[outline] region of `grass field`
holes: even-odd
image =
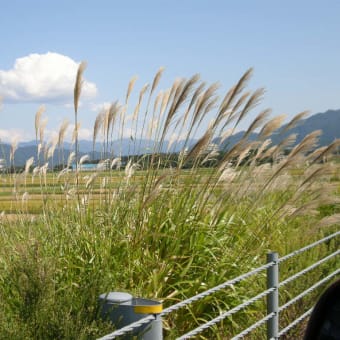
[[[110,157],[111,170],[88,172],[62,170],[58,173],[47,172],[47,167],[27,163],[23,173],[1,174],[0,226],[0,339],[93,339],[111,330],[113,326],[100,320],[98,313],[98,295],[110,291],[127,291],[136,296],[159,299],[167,306],[218,284],[264,263],[266,252],[273,249],[283,255],[333,232],[339,227],[339,165],[334,157],[340,141],[336,141],[329,146],[315,149],[319,132],[312,133],[291,149],[289,154],[283,157],[283,152],[295,137],[283,135],[280,145],[271,146],[268,137],[282,125],[283,117],[268,118],[268,111],[260,112],[241,141],[222,153],[213,142],[218,136],[221,144],[229,127],[234,130],[249,110],[254,109],[262,94],[262,89],[251,93],[243,93],[250,71],[229,91],[221,102],[217,102],[215,84],[208,86],[200,82],[197,76],[176,82],[171,88],[155,98],[152,109],[150,103],[162,71],[153,80],[144,112],[140,109],[148,89],[143,87],[131,122],[136,128],[135,136],[149,135],[161,143],[175,131],[179,139],[186,132],[186,139],[194,137],[201,123],[207,128],[192,148],[179,153],[168,168],[167,159],[160,161],[158,146],[149,157],[131,158],[124,168],[119,169],[120,155]],[[172,339],[201,322],[217,315],[224,309],[236,305],[265,287],[265,278],[261,276],[246,285],[217,294],[176,313],[165,320],[166,338]],[[121,136],[126,126],[127,103],[134,83],[129,83],[125,106],[115,103],[106,111],[99,114],[94,125],[94,139],[102,137],[104,146],[109,152],[111,135]],[[227,338],[253,320],[265,315],[264,304],[260,302],[203,334],[206,339]],[[300,257],[298,263],[283,265],[281,273],[283,277],[305,267],[339,245],[332,241]],[[310,282],[315,282],[337,264],[331,261],[282,291],[282,303]],[[75,103],[79,101],[82,67],[75,85]],[[260,130],[259,141],[249,141],[247,137],[255,128]],[[286,320],[303,309],[303,304],[281,316]],[[306,114],[302,112],[287,124],[291,127]],[[213,113],[215,119],[205,126],[204,116]],[[75,160],[81,163],[77,156],[77,129],[75,130]],[[40,109],[36,119],[37,137],[39,130]],[[159,123],[146,127],[157,118]],[[79,106],[75,105],[75,123]],[[138,138],[132,138],[132,143],[138,143]],[[203,168],[208,160],[211,167]]]

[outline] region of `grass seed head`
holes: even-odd
[[[80,96],[83,84],[83,73],[86,68],[87,65],[85,61],[82,61],[79,65],[77,72],[75,84],[74,89],[74,108],[76,115],[78,111],[78,109]]]

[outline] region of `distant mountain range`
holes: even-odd
[[[280,132],[285,126],[278,130],[270,137],[273,144],[276,144],[288,135],[293,133],[297,134],[297,138],[296,143],[298,143],[308,134],[316,130],[322,130],[322,134],[319,141],[319,146],[329,145],[333,140],[340,137],[340,109],[338,110],[329,110],[323,113],[319,113],[300,121],[297,126],[291,129],[286,133],[280,135]],[[136,154],[138,149],[138,154],[149,153],[154,149],[154,141],[144,139],[133,142],[127,138],[120,141],[113,141],[109,146],[109,150],[113,150],[114,154],[131,155]],[[29,157],[34,157],[36,161],[37,147],[34,141],[20,143],[15,153],[15,166],[23,166]],[[98,159],[111,157],[108,155],[103,155],[103,144],[96,142],[93,153],[93,141],[81,140],[79,143],[80,156],[87,154],[93,159]],[[235,144],[243,137],[244,130],[231,136],[223,143],[222,148],[229,147]],[[0,144],[0,158],[4,158],[9,165],[10,146],[6,144]],[[63,151],[65,161],[74,148],[72,144],[65,142]],[[50,164],[59,165],[61,150],[56,149],[52,160],[50,160]],[[170,147],[169,152],[178,152],[184,147],[184,140]],[[161,151],[168,152],[168,142],[165,141]],[[249,137],[250,140],[256,140],[258,135],[253,132]],[[195,140],[190,140],[187,146],[189,147],[194,144]],[[219,140],[215,138],[214,142],[218,144]]]
[[[86,140],[79,140],[79,157],[86,155],[89,155],[91,160],[96,160],[110,158],[119,154],[126,156],[138,154],[145,154],[149,153],[157,147],[154,141],[145,139],[133,141],[127,137],[126,139],[109,142],[108,149],[109,151],[104,152],[103,143],[96,142],[94,146],[92,141]],[[34,157],[35,164],[37,164],[37,145],[36,141],[20,142],[17,149],[15,152],[14,162],[15,166],[23,166],[30,157]],[[50,166],[54,166],[61,163],[65,164],[71,152],[74,151],[74,144],[67,142],[65,142],[62,149],[56,148],[52,158],[49,159]],[[183,149],[184,145],[184,141],[179,141],[170,146],[168,141],[164,141],[161,152],[167,152],[176,153]],[[7,166],[10,164],[10,150],[11,148],[9,144],[0,144],[0,159],[5,159]],[[44,154],[42,150],[40,154],[40,164],[44,164]],[[195,140],[189,140],[187,146],[189,148],[194,144]]]
[[[324,146],[329,144],[334,141],[335,138],[340,138],[340,109],[338,110],[329,110],[323,113],[320,113],[313,115],[306,119],[301,120],[295,127],[284,133],[279,133],[287,126],[284,125],[270,136],[273,145],[277,144],[286,137],[291,134],[296,134],[297,138],[295,144],[298,144],[308,134],[316,130],[322,130],[322,134],[319,139],[319,146]],[[245,132],[246,131],[241,131],[231,136],[222,144],[221,148],[224,149],[233,145],[240,141]],[[255,140],[259,137],[257,133],[253,133],[249,136],[249,140]],[[219,140],[217,139],[214,141],[219,144]]]

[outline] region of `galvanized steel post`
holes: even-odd
[[[267,314],[274,313],[273,317],[267,321],[267,339],[278,339],[279,329],[279,292],[278,288],[279,284],[279,270],[278,257],[278,253],[272,252],[267,254],[267,263],[274,262],[274,265],[267,269],[267,289],[274,288],[275,290],[267,295]]]

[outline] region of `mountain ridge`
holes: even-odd
[[[297,134],[297,136],[295,144],[299,143],[306,135],[316,130],[321,130],[322,134],[319,139],[319,146],[324,146],[329,144],[337,138],[340,138],[340,109],[336,110],[328,110],[322,113],[317,113],[298,122],[298,124],[287,132],[281,133],[286,125],[283,126],[270,136],[273,145],[277,144],[283,139],[292,134]],[[79,140],[79,157],[87,154],[93,159],[109,158],[117,154],[121,154],[125,156],[136,154],[138,149],[138,154],[148,153],[152,150],[155,144],[153,140],[144,139],[135,141],[136,150],[128,137],[121,140],[116,140],[109,143],[109,147],[110,153],[103,155],[103,143],[96,142],[93,149],[93,142],[89,140]],[[16,166],[23,166],[29,157],[34,157],[36,163],[37,148],[36,141],[20,142],[14,158]],[[64,142],[63,151],[56,149],[50,163],[56,165],[60,163],[60,153],[64,153],[64,164],[68,157],[73,150],[73,145],[68,142]],[[220,148],[225,149],[234,145],[241,139],[246,131],[240,131],[229,137],[222,144]],[[184,146],[184,141],[180,141],[175,145],[171,146],[168,151],[169,142],[165,141],[160,152],[167,152],[178,153]],[[0,144],[0,158],[5,159],[6,164],[10,164],[9,158],[10,152],[10,144]],[[256,140],[259,134],[254,132],[249,135],[249,140]],[[194,144],[195,140],[189,140],[188,146],[189,148]],[[220,139],[216,138],[212,142],[219,144]]]

